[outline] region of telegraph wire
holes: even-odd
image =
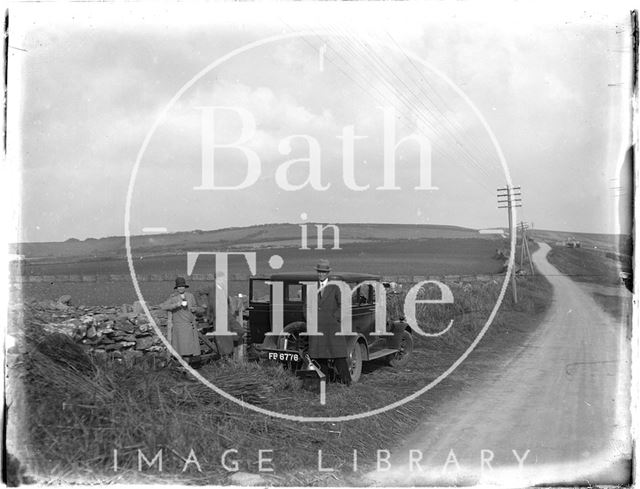
[[[371,90],[357,80],[346,71],[333,59],[328,54],[333,53],[338,57],[349,67],[354,71],[359,72],[352,64],[334,47],[335,43],[328,42],[326,38],[321,37],[315,30],[309,28],[318,38],[322,39],[323,44],[332,46],[332,49],[325,52],[325,59],[327,59],[347,77],[355,83],[366,92],[370,94],[374,100],[381,101],[372,94]],[[456,154],[437,146],[432,146],[433,150],[440,153],[446,160],[450,159],[455,162],[456,158]],[[371,87],[380,95],[381,99],[391,106],[395,106],[392,100],[389,100],[388,96],[377,87]],[[409,123],[409,127],[412,127],[414,123],[402,110],[399,115]],[[311,43],[310,41],[303,37],[303,40],[308,44],[317,52],[318,47]],[[489,191],[492,191],[488,185],[480,181],[478,182]]]
[[[444,111],[438,108],[436,103],[432,102],[444,117],[445,111],[449,112],[453,112],[447,103],[433,86],[427,76],[423,76],[423,71],[416,65],[414,61],[404,50],[390,33],[389,31],[384,31],[393,42],[401,53],[402,52],[409,63],[415,70],[406,70],[402,64],[398,63],[402,70],[411,78],[412,78],[409,72],[415,71],[419,78],[413,80],[420,91],[422,91],[428,99],[428,92],[422,88],[422,84],[419,82],[423,81],[429,87],[435,98],[438,98],[444,107]],[[482,139],[478,138],[478,141],[473,142],[481,154],[483,152],[492,153],[496,150],[491,146],[486,146]],[[457,129],[464,130],[461,124],[454,117],[453,121],[459,126]],[[449,121],[445,116],[445,120]]]
[[[423,121],[426,121],[425,116],[431,115],[432,109],[425,104],[422,97],[416,94],[400,76],[393,70],[387,64],[376,52],[374,49],[370,49],[360,38],[352,36],[347,36],[346,40],[348,44],[352,38],[356,40],[363,48],[362,52],[376,65],[383,67],[389,73],[398,80],[413,97],[413,100],[406,98],[408,105],[414,110],[413,104],[419,104],[424,108],[424,112],[416,112],[416,116],[421,117]],[[460,143],[454,133],[446,133],[460,149],[469,158],[471,165],[477,167],[475,168],[487,178],[490,178],[487,172],[471,153]],[[440,111],[427,94],[423,90],[423,94],[440,114],[443,121],[448,122],[451,127],[453,126],[445,114]],[[381,74],[382,79],[395,89],[385,77]],[[436,125],[438,120],[434,118]],[[435,133],[438,134],[434,126]]]
[[[386,83],[388,89],[390,85],[397,98],[399,103],[409,108],[409,110],[415,117],[418,122],[424,124],[420,132],[424,132],[425,129],[429,129],[438,137],[445,139],[439,132],[431,121],[425,118],[424,115],[414,110],[416,109],[408,103],[399,93],[395,93],[395,88],[385,79],[381,79],[381,83]],[[460,162],[461,157],[445,145],[437,145],[433,147],[433,149],[444,156],[446,160],[465,168]],[[484,169],[478,166],[472,161],[471,166],[475,167],[478,171],[485,179],[489,179],[489,177]],[[487,184],[481,180],[476,181],[489,192],[491,192],[490,184]],[[403,115],[403,118],[413,124],[416,122]],[[338,52],[338,56],[343,58]]]
[[[381,99],[392,107],[396,106],[390,98],[376,86],[367,86],[367,81],[370,79],[363,75],[365,82],[361,82],[347,71],[337,62],[336,57],[340,58],[344,64],[354,73],[359,73],[358,69],[344,57],[336,47],[336,43],[329,40],[311,27],[307,26],[308,30],[312,32],[324,45],[331,46],[331,50],[327,49],[325,52],[325,58],[341,72],[344,76],[350,80],[379,103]],[[412,114],[424,124],[432,129],[435,134],[439,136],[439,133],[430,120],[426,119],[425,115],[418,111],[416,112],[411,104],[402,98],[396,87],[393,86],[386,77],[380,76],[380,80],[387,89],[391,88],[390,92],[394,95],[403,106],[407,107]],[[437,152],[447,160],[449,159],[454,163],[460,164],[455,152],[445,147],[440,147],[440,145],[435,145],[431,148]],[[470,160],[473,167],[482,174],[484,178],[491,180],[485,168],[480,165],[472,156],[466,155]],[[319,52],[319,47],[312,43],[305,35],[300,38],[316,52]],[[411,120],[402,110],[399,115],[409,123],[409,128],[413,128],[415,121]],[[475,181],[489,192],[493,192],[489,185],[480,180]],[[362,58],[353,47],[348,46],[347,49],[356,54],[356,58]],[[458,147],[463,151],[468,151],[456,140]],[[288,26],[291,30],[295,30],[288,23],[281,19],[284,24]],[[408,91],[412,92],[403,80],[399,80],[406,86]],[[373,94],[371,89],[378,93],[380,97],[377,97]],[[336,33],[336,29],[325,29]],[[373,73],[373,71],[370,66],[368,70]],[[463,168],[469,169],[462,164]],[[454,138],[455,141],[455,136],[449,136]],[[339,37],[344,40],[342,36]],[[329,56],[332,54],[336,56]]]
[[[427,125],[431,127],[436,135],[443,137],[441,133],[436,129],[434,123],[426,118],[426,114],[431,115],[432,110],[424,104],[419,96],[409,87],[405,81],[401,78],[382,60],[377,61],[369,51],[373,52],[363,43],[365,55],[371,60],[374,67],[377,65],[380,80],[393,90],[403,104],[409,108],[412,113],[420,120]],[[459,147],[464,156],[466,156],[472,166],[487,179],[491,181],[491,177],[482,165],[456,137],[454,133],[444,133],[453,140],[455,146]],[[380,66],[384,67],[391,74],[405,87],[408,92],[412,94],[416,102],[420,103],[424,107],[425,112],[415,110],[414,104],[412,100],[402,96],[402,92],[397,90],[396,86],[392,85],[382,72]],[[352,53],[361,58],[363,57],[353,48],[350,48]],[[446,116],[441,113],[443,120],[448,122],[451,127],[453,126]],[[436,111],[440,112],[436,106]],[[436,105],[429,99],[434,106]]]

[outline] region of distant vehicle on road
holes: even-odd
[[[306,331],[305,315],[307,294],[306,287],[301,283],[317,281],[316,273],[278,273],[267,277],[250,279],[249,314],[249,344],[255,348],[260,359],[277,361],[288,365],[295,370],[301,368],[308,344],[306,337],[299,334]],[[347,359],[352,382],[357,382],[361,378],[363,362],[381,358],[385,358],[391,366],[401,367],[407,364],[413,349],[413,337],[411,328],[404,322],[402,317],[390,318],[387,314],[386,331],[394,334],[390,336],[375,336],[375,288],[370,284],[363,284],[353,291],[350,307],[352,316],[352,330],[355,334],[347,337],[349,355]],[[284,290],[283,318],[284,330],[279,336],[265,334],[272,331],[272,302],[273,286],[267,282],[282,282]],[[380,276],[360,273],[331,273],[328,280],[339,280],[345,282],[353,289],[362,282],[371,281],[382,283],[388,290],[389,284],[381,282]]]
[[[570,248],[580,248],[581,246],[581,242],[573,237],[569,237],[566,241],[566,246]]]

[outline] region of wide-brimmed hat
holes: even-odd
[[[174,289],[176,289],[179,287],[183,287],[188,288],[189,286],[188,284],[187,286],[185,279],[182,277],[177,277],[175,280],[175,284]]]
[[[331,268],[328,260],[326,259],[320,259],[317,264],[315,268],[316,271],[321,272],[330,272]]]

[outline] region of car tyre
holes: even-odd
[[[364,355],[364,345],[360,342],[355,342],[354,346],[350,352],[347,360],[352,383],[357,383],[361,377],[362,371],[362,367]]]
[[[413,351],[413,338],[410,332],[405,329],[401,334],[400,343],[399,347],[400,351],[388,357],[388,364],[395,368],[400,368],[405,366],[409,361],[411,355]]]
[[[278,339],[278,348],[283,348],[284,344],[283,339],[287,337],[295,342],[288,347],[304,352],[308,349],[308,340],[306,340],[306,337],[300,337],[300,333],[306,332],[306,322],[293,322],[284,327],[283,330],[284,333],[288,333],[288,336],[280,336]]]

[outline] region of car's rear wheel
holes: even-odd
[[[399,347],[399,351],[392,355],[388,356],[388,364],[395,368],[400,368],[405,366],[409,361],[411,355],[413,351],[413,338],[410,332],[404,329],[401,334],[400,342]]]
[[[294,323],[290,323],[285,326],[278,337],[277,345],[279,350],[297,350],[300,343],[300,333],[307,330],[307,324],[301,321],[297,321]]]
[[[359,342],[355,342],[354,346],[349,353],[347,360],[352,383],[358,382],[361,376],[362,372],[362,366],[364,355],[364,345]]]

